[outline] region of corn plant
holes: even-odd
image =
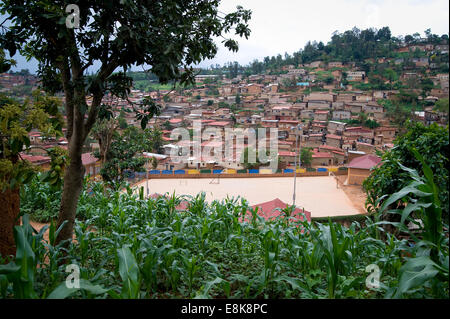
[[[438,288],[439,282],[443,280],[448,282],[449,257],[448,252],[448,239],[443,233],[442,208],[439,196],[439,189],[434,181],[433,172],[425,162],[422,157],[414,148],[412,151],[417,159],[421,162],[424,176],[419,176],[416,170],[408,168],[400,164],[401,169],[409,173],[412,182],[398,192],[391,195],[382,206],[382,210],[386,210],[388,206],[401,200],[407,200],[407,204],[402,211],[397,210],[389,211],[392,213],[401,213],[401,219],[399,227],[410,233],[404,226],[405,221],[415,221],[410,218],[411,214],[415,214],[417,218],[423,222],[423,228],[419,223],[422,239],[417,238],[414,234],[410,234],[416,239],[416,245],[427,247],[420,255],[409,259],[399,270],[399,283],[395,293],[394,297],[400,297],[406,294],[414,292],[418,287],[422,287],[426,283],[431,282],[431,288],[435,296],[439,297],[441,293]]]

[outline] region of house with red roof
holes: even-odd
[[[333,164],[333,162],[334,156],[329,152],[321,152],[317,150],[319,149],[315,149],[313,150],[312,159],[312,165],[315,166],[328,166]]]
[[[273,220],[279,218],[284,218],[283,213],[278,210],[279,209],[281,210],[286,208],[289,205],[278,198],[276,199],[251,206],[254,209],[258,208],[258,215],[262,217],[267,220]],[[310,222],[311,220],[311,213],[300,208],[296,208],[293,212],[291,216],[294,220],[299,220],[304,221],[305,219]],[[250,217],[252,215],[246,215]]]
[[[94,176],[98,175],[100,173],[101,165],[99,159],[94,156],[90,153],[83,153],[82,156],[82,163],[85,168],[85,175],[89,175]]]
[[[331,134],[327,134],[326,137],[326,144],[333,147],[340,148],[342,148],[341,147],[343,143],[343,137],[339,135]]]
[[[32,165],[41,167],[43,170],[47,170],[50,169],[50,164],[51,160],[50,157],[46,156],[36,155],[32,155],[28,154],[20,153],[20,158],[23,160],[31,162]]]
[[[286,165],[284,166],[295,166],[296,154],[295,152],[285,151],[279,151],[278,154],[279,158],[280,156],[280,161]]]
[[[375,155],[369,154],[367,155],[361,156],[353,159],[348,165],[348,177],[346,183],[351,184],[362,185],[363,181],[371,174],[371,170],[377,166],[381,165],[381,158]]]

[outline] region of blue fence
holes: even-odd
[[[154,174],[152,175],[159,174],[157,175],[161,174],[161,171],[159,170],[151,170],[150,169],[149,174]]]
[[[214,170],[213,169],[213,174],[221,174],[222,172],[222,170],[218,169]]]
[[[259,174],[259,169],[249,169],[249,173],[252,174]]]
[[[317,172],[326,172],[329,170],[326,168],[317,168]]]
[[[175,169],[174,174],[185,174],[185,170],[176,170]]]
[[[173,172],[172,170],[162,170],[162,174],[170,175],[174,173]]]
[[[284,169],[283,172],[286,173],[292,173],[295,171],[292,169]]]

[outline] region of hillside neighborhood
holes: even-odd
[[[393,118],[391,101],[406,93],[404,89],[375,90],[365,88],[373,82],[373,72],[368,74],[360,69],[355,62],[325,61],[314,61],[307,64],[289,64],[257,74],[237,74],[233,78],[230,73],[216,74],[200,74],[195,77],[196,85],[189,88],[157,89],[149,92],[133,89],[127,99],[116,99],[106,96],[102,102],[111,106],[115,117],[121,117],[124,126],[141,126],[132,112],[122,112],[147,96],[162,106],[160,114],[152,118],[148,124],[149,128],[158,128],[162,133],[163,146],[160,154],[146,154],[158,160],[157,169],[164,170],[195,169],[206,168],[218,170],[223,169],[246,169],[241,160],[245,149],[249,147],[247,138],[243,144],[234,146],[232,159],[224,156],[225,134],[213,141],[201,140],[202,155],[206,147],[221,147],[221,161],[207,156],[194,157],[194,140],[187,146],[185,141],[171,138],[172,129],[180,127],[192,130],[194,121],[199,121],[203,132],[209,128],[240,128],[244,134],[249,134],[249,129],[266,128],[269,139],[269,128],[278,128],[278,145],[279,169],[294,168],[296,164],[301,167],[337,167],[346,166],[355,158],[368,155],[375,155],[377,151],[384,151],[393,147],[393,141],[400,129]],[[386,85],[392,84],[392,71],[399,85],[409,88],[408,94],[415,94],[420,104],[417,111],[410,110],[407,116],[427,124],[448,125],[448,111],[436,110],[437,101],[449,98],[449,73],[439,73],[437,68],[448,67],[448,62],[439,64],[433,62],[437,56],[448,56],[448,40],[446,44],[403,45],[394,52],[404,58],[380,58],[376,61],[369,59],[364,63],[388,70],[389,78],[382,79]],[[40,132],[30,132],[31,143],[41,146],[22,156],[36,165],[48,167],[50,160],[43,149],[50,148],[56,145],[66,147],[68,141],[63,137],[58,140],[43,140]],[[25,75],[0,73],[0,86],[3,91],[27,85],[36,87],[38,79],[25,71]],[[86,149],[82,159],[88,175],[98,175],[101,165],[92,154],[99,144],[93,139]],[[189,159],[179,163],[173,162],[169,156],[173,150],[178,151],[184,147],[190,150]],[[301,148],[310,149],[310,157],[298,165],[296,156]],[[428,86],[419,85],[428,81],[432,84]]]

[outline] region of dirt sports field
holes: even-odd
[[[202,191],[206,192],[206,199],[209,201],[226,198],[226,196],[235,197],[240,196],[246,198],[252,206],[278,198],[284,202],[292,204],[293,188],[293,177],[274,177],[272,178],[224,178],[219,181],[210,179],[149,179],[148,184],[150,194],[158,193],[162,194],[174,192],[179,195],[195,195]],[[361,188],[355,185],[356,189],[350,189],[354,186],[344,186],[340,182],[338,188],[336,178],[329,176],[322,177],[305,177],[297,178],[296,193],[296,205],[310,211],[312,217],[319,217],[349,215],[364,213],[363,205],[364,195],[353,196]],[[138,187],[143,186],[146,195],[146,182],[145,180],[136,185]]]

